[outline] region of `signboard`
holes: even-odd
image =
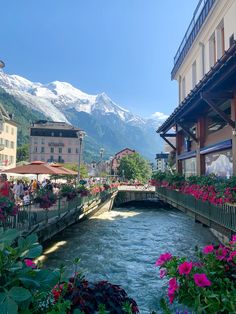
[[[64,143],[59,143],[52,142],[48,143],[48,146],[54,146],[55,147],[64,146]]]

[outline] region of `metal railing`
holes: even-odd
[[[1,223],[3,228],[15,228],[21,231],[27,231],[32,230],[41,224],[43,225],[48,224],[51,220],[56,219],[60,219],[64,215],[69,212],[75,210],[82,213],[83,209],[83,205],[89,205],[96,201],[100,201],[103,202],[111,194],[118,189],[112,189],[103,191],[94,195],[79,197],[78,196],[73,199],[69,201],[65,198],[61,198],[59,197],[54,205],[47,209],[40,208],[39,204],[32,201],[29,205],[20,205],[18,208],[18,212],[16,216],[8,217],[4,223]]]
[[[234,232],[236,232],[236,206],[228,204],[221,205],[217,206],[210,203],[206,201],[199,200],[192,196],[188,194],[184,194],[178,191],[174,190],[167,189],[163,187],[161,187],[156,190],[159,197],[167,200],[173,205],[180,206],[195,213],[200,215],[205,218],[213,222]]]
[[[174,66],[171,73],[171,78],[173,79],[184,59],[191,47],[200,30],[206,19],[213,6],[217,0],[200,0],[198,4],[196,9],[195,9],[193,17],[181,43],[174,58]]]

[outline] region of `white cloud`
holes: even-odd
[[[156,112],[152,114],[151,117],[152,119],[165,120],[169,117],[169,116],[163,113],[159,112]]]

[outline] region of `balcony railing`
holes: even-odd
[[[182,208],[190,211],[208,220],[210,227],[212,223],[216,223],[220,226],[225,228],[232,232],[236,232],[236,206],[230,205],[217,206],[210,203],[206,201],[206,202],[197,199],[191,195],[186,194],[173,190],[168,189],[161,187],[156,190],[159,198],[163,200],[178,208]]]
[[[213,6],[217,0],[200,0],[194,13],[193,17],[187,30],[182,41],[174,58],[174,66],[171,73],[171,77],[173,80],[184,59],[191,47],[200,30],[206,19]]]

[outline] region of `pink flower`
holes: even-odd
[[[167,273],[166,269],[160,269],[160,277],[161,279],[167,275]]]
[[[158,260],[156,261],[155,266],[161,266],[163,265],[168,261],[172,259],[172,255],[169,253],[163,253],[165,254],[161,254]]]
[[[229,258],[226,260],[229,262],[234,262],[234,259],[236,264],[236,260],[233,258],[236,257],[236,251],[232,251],[234,252],[231,252]]]
[[[168,295],[170,304],[172,304],[174,300],[176,290],[178,289],[177,279],[176,278],[172,278],[169,280]]]
[[[226,260],[226,255],[227,257],[228,252],[227,248],[221,245],[217,251],[216,252],[216,257],[217,259],[223,261],[221,260]]]
[[[187,275],[191,272],[193,264],[191,263],[193,262],[185,262],[187,261],[184,262],[178,266],[178,270],[181,276],[182,275]]]
[[[207,245],[209,246],[205,246],[203,250],[203,253],[206,254],[212,253],[214,250],[214,246],[212,245]]]
[[[206,274],[194,274],[194,281],[196,285],[200,287],[204,287],[211,286],[211,282],[210,281],[207,277]]]
[[[232,241],[233,243],[236,242],[236,235],[233,235],[232,237]]]
[[[33,261],[29,259],[25,259],[24,262],[26,266],[31,268],[34,269],[36,268],[36,264],[33,262],[31,262]]]

